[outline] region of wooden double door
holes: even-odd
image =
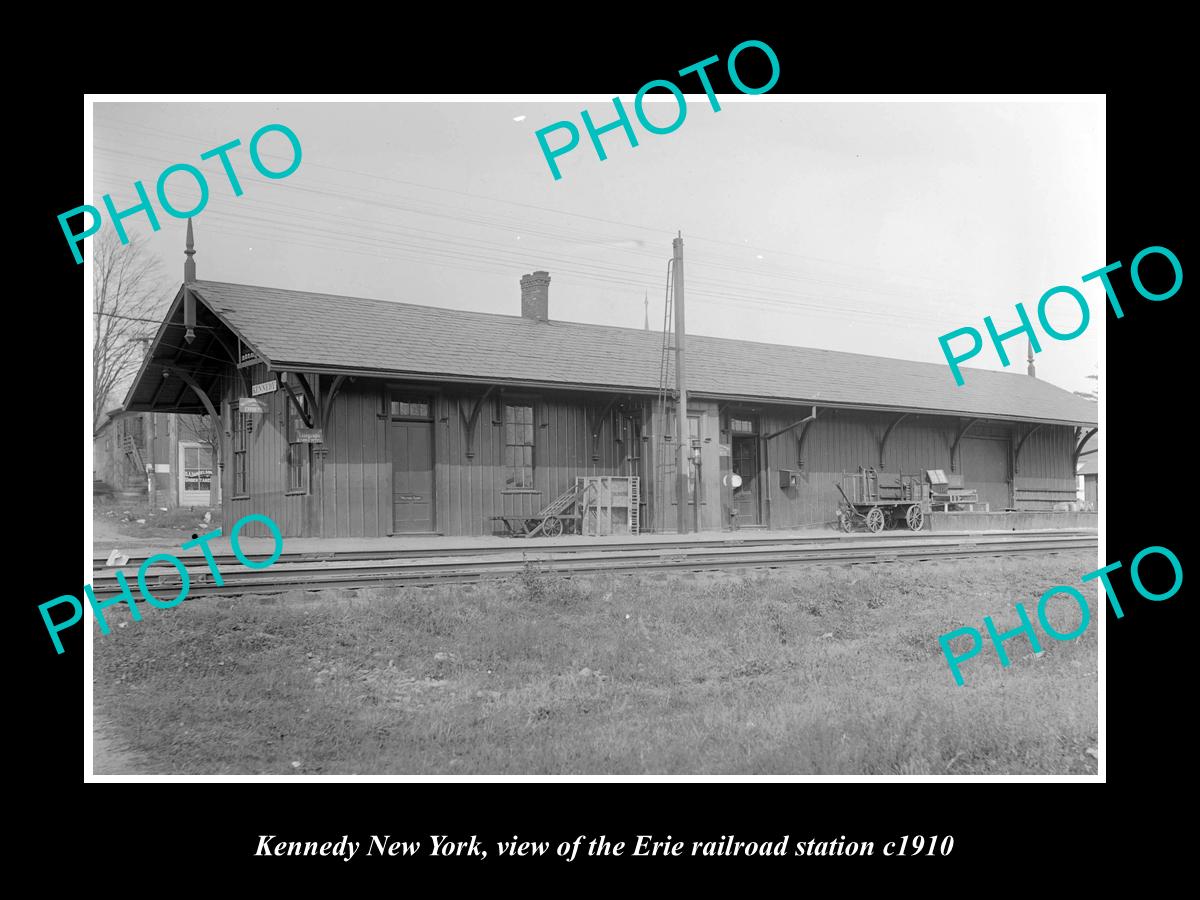
[[[988,503],[991,511],[1001,511],[1013,505],[1010,478],[1010,465],[1011,443],[1009,438],[992,438],[969,436],[961,440],[961,467],[965,487],[977,490],[980,501]]]

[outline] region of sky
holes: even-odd
[[[1037,376],[1069,390],[1092,390],[1105,317],[1103,286],[1080,278],[1111,261],[1105,258],[1105,124],[1103,99],[1000,102],[817,102],[767,94],[751,97],[720,95],[718,113],[701,94],[688,96],[683,125],[666,136],[648,133],[632,114],[632,97],[622,97],[639,143],[632,148],[621,128],[601,136],[609,158],[598,159],[580,118],[586,108],[598,127],[616,118],[611,98],[591,96],[554,102],[508,99],[485,102],[104,102],[93,105],[94,199],[110,194],[118,211],[137,204],[136,179],[152,194],[160,172],[176,162],[195,165],[206,175],[211,197],[194,221],[198,278],[518,315],[522,274],[550,271],[550,318],[662,330],[667,261],[677,232],[683,235],[687,332],[947,364],[937,337],[991,315],[1001,331],[1017,326],[1018,300],[1036,323],[1037,300],[1052,286],[1072,285],[1088,299],[1093,320],[1081,337],[1062,342],[1042,337]],[[303,146],[300,167],[284,179],[263,178],[249,160],[248,143],[259,127],[276,122],[292,128]],[[152,232],[143,214],[124,220],[162,265],[164,305],[182,280],[185,222],[161,212],[161,230]],[[555,181],[534,136],[537,130],[565,119],[577,125],[581,144],[557,160],[563,178]],[[242,144],[229,154],[245,193],[236,197],[217,159],[201,161],[200,154],[237,138]],[[195,205],[200,191],[185,172],[167,181],[168,198],[180,210]],[[285,137],[271,133],[260,144],[264,163],[282,169],[292,157]],[[1049,307],[1050,322],[1063,333],[1078,326],[1079,308],[1060,296]],[[650,120],[665,126],[678,114],[674,99],[646,103]],[[1007,342],[1012,372],[1025,372],[1024,337]],[[1003,369],[990,344],[968,366]],[[554,148],[567,138],[561,130],[548,138]]]

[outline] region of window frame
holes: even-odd
[[[181,442],[182,457],[182,471],[183,481],[182,490],[194,493],[211,492],[212,486],[212,481],[215,476],[215,467],[213,463],[215,455],[211,445],[201,442],[190,442]],[[188,486],[188,474],[189,468],[196,471],[207,471],[207,486],[193,488]],[[191,467],[187,466],[187,458],[190,451],[195,451],[197,455],[197,465]],[[200,454],[205,451],[209,452],[209,462],[207,466],[200,465]]]
[[[392,390],[387,393],[387,418],[394,420],[417,421],[430,421],[434,420],[435,400],[434,394]],[[426,405],[427,412],[423,414],[410,412],[393,412],[393,405],[407,404],[411,406],[414,402]]]
[[[234,398],[231,411],[232,425],[231,433],[232,461],[232,479],[231,500],[243,500],[250,499],[249,480],[249,447],[252,430],[250,418],[251,414],[241,412],[238,407],[241,396]],[[239,475],[241,480],[239,491]]]
[[[303,425],[304,421],[291,399],[285,394],[284,398],[287,432],[286,479],[285,496],[297,496],[306,495],[311,492],[312,454],[312,443],[296,441],[296,430]],[[308,412],[307,395],[297,395],[296,400],[307,415]],[[293,477],[296,472],[302,473],[298,479]]]
[[[505,397],[502,404],[503,452],[501,463],[504,469],[504,486],[501,493],[512,494],[540,493],[536,487],[536,476],[537,456],[536,445],[537,425],[537,403],[533,399],[514,397]],[[511,421],[510,416],[513,409],[528,410],[528,421]],[[522,438],[528,436],[528,440],[510,442],[510,427],[522,427]],[[510,463],[510,448],[523,448],[521,464]],[[522,473],[521,483],[513,484],[512,475],[516,469]],[[528,475],[527,480],[524,476],[527,470]],[[527,454],[528,464],[524,461]]]

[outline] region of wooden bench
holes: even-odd
[[[943,512],[951,511],[952,505],[957,510],[975,511],[975,507],[980,503],[977,489],[968,489],[963,486],[963,477],[959,474],[953,473],[948,476],[941,470],[926,470],[926,475],[931,487],[931,501],[934,508],[941,504]],[[989,503],[982,503],[984,512],[989,511]]]

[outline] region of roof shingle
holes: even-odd
[[[645,390],[658,388],[662,334],[634,329],[556,321],[538,322],[525,318],[384,301],[197,280],[191,286],[201,298],[273,364],[367,370],[390,374],[434,375]],[[948,366],[843,352],[688,335],[689,390],[695,394],[941,412],[975,416],[1087,424],[1097,422],[1097,405],[1051,384],[1020,374],[966,368],[966,385],[956,386]]]

